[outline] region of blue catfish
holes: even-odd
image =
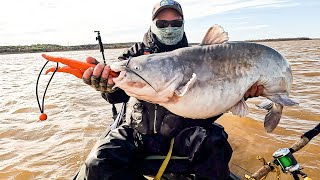
[[[236,115],[244,116],[248,114],[248,108],[243,97],[246,92],[253,84],[264,85],[262,96],[268,98],[269,102],[260,104],[260,107],[268,110],[264,123],[264,126],[267,132],[271,132],[278,124],[282,115],[283,106],[292,106],[298,103],[288,98],[293,79],[291,69],[289,63],[280,53],[273,49],[264,45],[254,43],[242,42],[227,42],[228,39],[227,34],[220,26],[216,25],[209,29],[200,46],[182,48],[169,52],[133,57],[127,60],[116,62],[111,65],[112,70],[120,73],[119,77],[113,79],[117,87],[122,88],[128,95],[138,99],[158,104],[166,108],[173,113],[184,117],[197,119],[212,117],[230,111]]]

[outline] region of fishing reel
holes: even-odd
[[[293,176],[294,180],[299,180],[299,174],[305,180],[310,180],[312,179],[306,175],[308,174],[303,173],[301,170],[300,166],[295,158],[294,159],[293,153],[297,152],[298,151],[309,143],[309,141],[320,133],[320,122],[316,127],[303,134],[300,139],[296,142],[289,148],[282,148],[273,153],[273,158],[274,158],[273,162],[269,162],[267,163],[264,158],[258,156],[257,159],[263,162],[263,166],[253,174],[251,175],[245,175],[245,178],[249,180],[260,180],[265,179],[269,172],[276,172],[277,174],[277,179],[280,180],[280,170],[279,165],[284,173],[289,173]]]
[[[290,173],[293,177],[295,180],[299,180],[299,176],[298,175],[302,176],[304,179],[305,180],[310,180],[310,179],[306,174],[302,172],[299,164],[295,158],[294,157],[290,149],[288,148],[282,148],[273,153],[273,157],[274,159],[273,163],[281,167],[282,172],[285,173]]]
[[[280,166],[283,172],[286,173],[291,173],[300,170],[300,166],[297,161],[294,157],[290,150],[287,148],[282,148],[273,153],[274,163],[279,166]]]
[[[281,148],[273,153],[273,158],[275,159],[271,162],[267,163],[265,159],[259,156],[256,158],[262,162],[263,162],[264,166],[257,171],[256,173],[251,176],[245,174],[245,178],[249,180],[265,180],[269,172],[274,172],[277,174],[276,176],[278,180],[280,180],[280,167],[282,171],[282,172],[286,174],[289,173],[293,176],[294,180],[299,180],[299,175],[303,177],[304,179],[305,180],[312,180],[306,174],[302,172],[299,164],[293,155],[291,150],[288,148]]]

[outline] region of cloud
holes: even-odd
[[[233,31],[237,31],[250,30],[255,30],[265,28],[271,27],[268,25],[254,25],[252,26],[245,26],[233,28]]]
[[[104,0],[92,0],[88,1],[70,0],[30,0],[26,1],[18,0],[11,0],[9,1],[3,1],[0,7],[0,41],[0,45],[33,44],[40,42],[54,43],[64,45],[70,44],[71,45],[92,43],[96,43],[95,38],[94,30],[100,30],[105,43],[133,41],[141,41],[143,35],[147,30],[151,22],[151,15],[152,7],[160,0],[142,0],[138,1],[126,0],[118,0],[114,1]],[[210,17],[217,14],[222,14],[218,17],[226,16],[221,21],[226,28],[238,31],[249,30],[255,30],[269,27],[271,24],[256,22],[247,14],[242,14],[243,10],[261,8],[283,8],[301,5],[295,0],[200,0],[179,0],[183,8],[186,19],[188,36],[200,39],[199,35],[207,29],[203,29],[205,17]],[[237,12],[240,17],[230,16],[231,12]]]
[[[199,18],[216,14],[219,14],[232,11],[240,10],[246,8],[272,7],[286,7],[291,0],[237,0],[215,1],[198,1],[190,0],[185,3],[186,6],[184,8],[186,13],[186,17],[191,19],[195,18]],[[292,4],[296,5],[296,2]]]
[[[302,4],[295,2],[291,2],[293,3],[286,3],[272,4],[264,5],[256,7],[254,8],[280,8],[293,7],[301,5]]]

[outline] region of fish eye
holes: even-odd
[[[140,66],[134,66],[134,70],[140,71],[139,70],[141,69]]]

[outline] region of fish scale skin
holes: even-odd
[[[194,85],[184,97],[179,97],[180,103],[163,103],[161,104],[170,110],[171,108],[173,113],[180,114],[185,117],[194,118],[205,118],[214,116],[227,111],[235,104],[240,101],[247,89],[257,82],[261,81],[262,85],[266,86],[266,94],[271,94],[277,92],[288,92],[287,86],[280,87],[279,85],[284,85],[290,83],[285,78],[292,79],[291,72],[285,75],[281,74],[283,67],[288,70],[287,63],[279,53],[268,47],[262,45],[258,45],[250,43],[232,43],[228,44],[203,46],[184,51],[183,48],[180,56],[178,55],[174,58],[177,62],[177,67],[182,64],[192,70],[187,76],[191,76],[192,71],[197,75],[197,80]],[[266,64],[273,69],[271,71],[265,68]],[[189,106],[193,108],[187,109],[185,104],[189,104]]]

